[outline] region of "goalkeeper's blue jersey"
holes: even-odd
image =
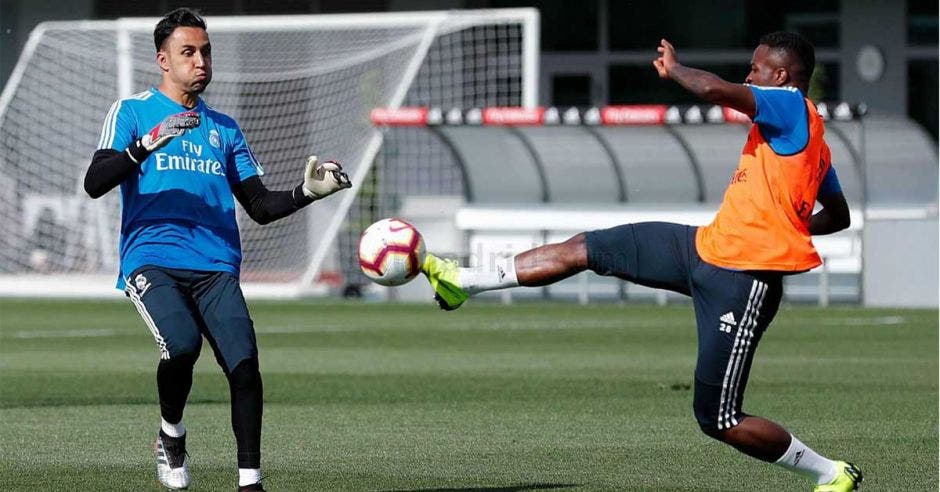
[[[145,265],[204,271],[226,271],[238,277],[241,260],[241,251],[232,186],[250,177],[263,174],[263,170],[253,155],[240,128],[232,118],[209,107],[200,98],[194,110],[201,116],[200,124],[154,152],[140,164],[140,170],[121,182],[122,218],[120,238],[120,274],[117,288],[123,288],[127,277],[136,269]],[[152,87],[146,91],[115,102],[110,109],[103,126],[98,148],[122,151],[168,116],[189,110]]]

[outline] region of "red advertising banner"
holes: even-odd
[[[544,108],[540,107],[527,108],[523,107],[490,107],[483,110],[482,121],[484,125],[539,125],[543,123],[544,115]]]
[[[626,105],[624,106],[606,106],[601,109],[601,123],[604,125],[646,125],[661,124],[665,122],[666,105]]]
[[[407,126],[425,126],[427,122],[428,108],[424,107],[400,107],[395,109],[385,108],[376,108],[370,111],[370,119],[374,125]]]

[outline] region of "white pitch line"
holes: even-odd
[[[114,329],[72,329],[60,331],[18,331],[8,334],[4,334],[2,338],[32,339],[51,338],[79,338],[106,337],[118,335],[118,331]]]
[[[894,325],[899,325],[903,324],[907,321],[905,317],[901,316],[883,316],[885,317],[865,318],[840,318],[817,320],[809,323],[811,324],[829,326],[871,326]]]
[[[643,328],[658,327],[674,327],[681,324],[692,326],[693,322],[671,320],[667,321],[641,320],[630,319],[597,321],[587,317],[583,320],[545,321],[497,322],[480,325],[473,324],[442,327],[442,331],[553,330],[580,329]],[[131,334],[129,331],[106,328],[99,329],[74,329],[51,331],[32,331],[22,330],[6,333],[0,333],[0,338],[15,339],[76,338],[108,337]],[[790,325],[817,326],[877,326],[902,325],[908,321],[904,316],[884,316],[872,318],[857,317],[826,319],[789,319],[778,322]],[[359,332],[377,330],[371,327],[353,327],[337,325],[302,326],[294,325],[255,328],[258,334],[330,333]],[[426,327],[413,327],[413,331],[423,331]]]

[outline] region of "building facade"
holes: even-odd
[[[676,45],[682,62],[712,71],[730,80],[743,80],[753,47],[761,35],[776,30],[792,30],[806,35],[817,47],[817,68],[810,96],[818,100],[843,100],[866,103],[872,111],[907,115],[922,125],[936,140],[938,121],[938,4],[931,0],[802,0],[772,3],[754,0],[626,2],[613,0],[351,0],[204,0],[200,2],[161,0],[136,5],[117,0],[77,0],[63,4],[52,0],[1,0],[0,12],[0,82],[5,83],[29,34],[38,21],[74,19],[107,19],[125,16],[156,16],[182,5],[196,6],[206,15],[256,15],[524,7],[537,7],[541,13],[540,103],[544,105],[581,106],[625,103],[690,103],[689,95],[674,85],[660,83],[650,65],[660,38],[665,36]]]

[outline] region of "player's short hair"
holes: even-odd
[[[767,46],[775,51],[779,50],[785,52],[796,60],[801,66],[801,73],[793,74],[800,78],[804,83],[808,83],[812,76],[815,66],[815,48],[808,40],[799,34],[793,32],[777,31],[765,35],[760,38],[759,44]]]
[[[177,27],[197,27],[206,30],[206,24],[204,19],[193,10],[188,8],[177,8],[164,16],[157,24],[154,30],[154,42],[156,51],[160,51],[165,41]]]

